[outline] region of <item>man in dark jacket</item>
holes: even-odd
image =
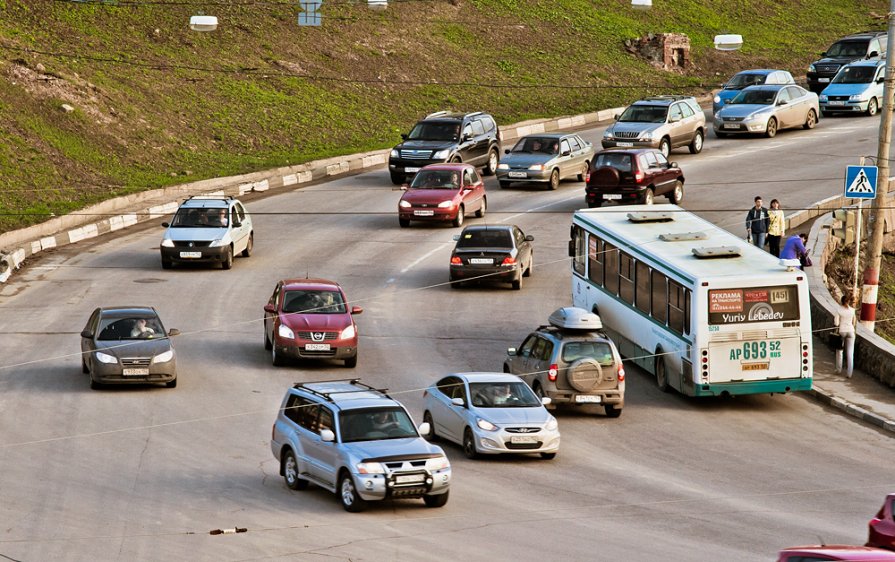
[[[765,242],[769,227],[769,215],[767,209],[762,207],[762,197],[756,196],[754,200],[754,207],[748,211],[745,224],[748,238],[756,247],[763,249]]]

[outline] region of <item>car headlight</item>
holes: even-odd
[[[528,168],[529,170],[540,171],[544,169],[544,165],[542,164],[533,164]]]
[[[824,102],[826,102],[828,99],[827,95],[822,94],[820,95],[819,96],[819,101]]]
[[[438,204],[438,208],[449,208],[453,206],[453,202],[452,200],[448,200],[442,202]]]
[[[721,103],[721,99],[719,95],[715,95],[713,99],[714,103],[717,103],[715,104]]]
[[[358,473],[363,474],[384,474],[385,470],[381,463],[377,462],[363,462],[356,465]]]
[[[283,324],[280,324],[277,330],[279,337],[287,339],[295,339],[294,333],[289,327]]]
[[[603,137],[605,139],[611,139],[613,138],[613,134],[611,130],[606,130],[605,132],[604,130]]]
[[[356,333],[356,327],[352,324],[343,330],[340,335],[340,339],[350,339],[355,337]]]
[[[118,362],[117,358],[111,355],[106,354],[101,352],[96,352],[95,355],[96,359],[102,363],[109,364],[117,364]]]
[[[208,245],[211,247],[220,247],[224,245],[225,245],[225,243],[223,239],[215,239]]]
[[[654,137],[653,136],[652,132],[651,132],[645,131],[647,132],[642,132],[639,137],[640,139],[645,140],[650,140]]]
[[[808,69],[809,72],[815,72],[816,70],[815,66],[812,62],[812,64],[809,64]]]
[[[480,418],[476,418],[476,423],[478,427],[484,430],[489,431],[495,431],[499,428],[487,420]]]
[[[507,170],[509,169],[509,165],[504,163],[499,163],[497,169],[502,170]]]
[[[426,469],[430,471],[435,471],[445,469],[450,467],[450,463],[446,456],[442,456],[434,458],[428,459],[426,462]]]
[[[849,101],[866,101],[867,97],[867,93],[862,93],[860,94],[852,95],[849,97]]]
[[[550,420],[546,423],[545,429],[549,431],[555,431],[558,427],[558,423],[556,419],[556,418],[551,416]]]
[[[155,356],[152,361],[154,363],[162,363],[167,362],[172,360],[174,356],[173,350],[169,350],[167,351]]]
[[[450,153],[450,149],[445,149],[434,152],[432,158],[435,159],[447,159]]]
[[[165,247],[175,247],[174,241],[170,239],[165,239],[161,242],[160,246]]]
[[[412,206],[413,205],[409,202],[405,200],[401,200],[399,203],[399,207],[404,208],[411,208]]]
[[[396,149],[392,149],[390,153],[390,157],[393,158],[399,158],[399,151]]]

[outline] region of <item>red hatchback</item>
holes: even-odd
[[[474,167],[467,164],[449,163],[447,164],[433,164],[423,167],[414,178],[412,184],[403,188],[405,191],[398,204],[399,223],[401,227],[408,227],[411,221],[432,221],[451,222],[457,227],[462,225],[467,214],[474,212],[477,217],[485,217],[487,202],[483,180]]]
[[[356,366],[358,353],[358,331],[352,315],[363,313],[363,309],[358,306],[348,307],[346,296],[338,283],[321,279],[294,279],[279,281],[265,308],[264,331],[264,348],[271,351],[272,363],[276,366],[282,365],[286,358],[332,359],[343,360],[346,367],[352,368]]]
[[[872,546],[895,550],[895,493],[887,495],[882,506],[874,518],[870,520],[867,545]]]

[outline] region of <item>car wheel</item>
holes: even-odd
[[[611,405],[605,405],[605,415],[610,418],[617,418],[621,415],[622,409]]]
[[[487,164],[483,171],[483,175],[489,176],[495,174],[497,169],[499,158],[498,153],[496,149],[490,149]]]
[[[283,463],[283,473],[285,482],[288,488],[294,490],[303,490],[308,488],[309,481],[299,477],[299,468],[293,451],[290,449],[285,452]]]
[[[533,388],[533,391],[539,400],[539,401],[546,396],[545,395],[545,394],[541,386],[541,385],[536,383]]]
[[[177,380],[176,378],[172,380],[165,383],[166,388],[176,388],[177,384]]]
[[[652,205],[654,202],[654,193],[652,188],[646,188],[643,194],[641,199],[641,203],[645,205]]]
[[[430,428],[428,433],[422,436],[428,441],[433,442],[438,441],[438,437],[435,431],[435,426],[433,422],[432,417],[429,411],[425,411],[423,418],[423,423],[428,423]]]
[[[557,454],[556,452],[543,452],[541,453],[540,454],[541,458],[545,459],[546,460],[551,460],[555,458]]]
[[[453,227],[459,227],[464,224],[465,216],[465,210],[463,205],[461,205],[458,210],[456,218],[453,221]]]
[[[586,177],[589,170],[590,164],[590,162],[586,161],[585,162],[583,166],[582,172],[577,175],[577,181],[582,182],[586,180]]]
[[[683,197],[684,192],[683,189],[683,184],[680,180],[676,180],[674,187],[672,191],[668,196],[669,202],[675,204],[679,205]]]
[[[163,257],[161,260],[161,265],[163,269],[171,269],[173,266],[173,262],[170,260]]]
[[[670,153],[671,147],[670,142],[668,138],[663,138],[660,143],[659,148],[660,152],[667,158]]]
[[[253,232],[251,232],[249,238],[246,248],[242,252],[241,256],[247,258],[252,255],[253,249]]]
[[[476,217],[481,218],[485,216],[487,209],[487,199],[483,197],[482,200],[481,207],[476,212]]]
[[[510,181],[499,181],[499,187],[502,189],[506,189],[510,187],[511,183]]]
[[[85,374],[89,374],[90,372],[85,359],[82,356],[82,373]]]
[[[875,97],[870,100],[868,104],[867,115],[872,116],[876,115],[878,108],[878,103]]]
[[[360,512],[367,508],[367,502],[359,496],[354,484],[353,480],[347,471],[343,471],[340,477],[338,488],[341,503],[344,509],[349,512]]]
[[[400,227],[405,228],[409,227],[410,225],[410,221],[409,219],[399,218],[399,223]]]
[[[272,344],[267,334],[266,329],[264,331],[264,349],[268,351],[272,350]]]
[[[511,282],[511,286],[513,290],[521,290],[522,286],[522,279],[523,275],[520,273],[517,278]]]
[[[704,134],[700,129],[695,133],[694,137],[689,146],[689,150],[691,154],[698,154],[702,151],[704,142]]]
[[[463,444],[463,451],[466,457],[470,459],[474,459],[478,457],[478,453],[477,451],[473,433],[471,429],[467,427],[464,433]]]
[[[423,496],[426,507],[432,508],[436,508],[443,507],[448,502],[449,496],[449,491],[444,492],[444,493],[436,495],[427,495]]]
[[[663,392],[668,392],[670,388],[668,381],[666,368],[665,361],[660,357],[656,359],[655,367],[657,383],[658,388]]]
[[[282,357],[277,352],[276,345],[271,345],[271,359],[273,365],[278,367],[284,365],[284,361]]]
[[[526,270],[524,271],[523,276],[527,277],[531,277],[533,269],[533,253],[532,255],[529,264]]]
[[[806,120],[803,126],[804,129],[812,129],[816,127],[817,121],[817,115],[813,109],[810,109],[807,115]]]
[[[347,368],[355,368],[357,365],[358,358],[358,354],[356,353],[355,355],[351,357],[344,360],[344,366]]]
[[[390,172],[390,176],[391,180],[394,185],[400,185],[404,183],[406,179],[406,175],[392,172]]]
[[[773,138],[777,132],[777,122],[775,118],[770,118],[767,125],[766,129],[765,136],[769,138]]]
[[[226,252],[224,259],[222,262],[221,266],[223,270],[228,270],[232,268],[233,260],[233,248],[229,247]]]
[[[549,179],[548,186],[548,190],[556,190],[559,186],[560,180],[559,169],[554,169],[551,174]]]

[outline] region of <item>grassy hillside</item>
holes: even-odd
[[[808,62],[840,35],[881,26],[869,14],[887,12],[886,0],[655,0],[652,11],[633,11],[628,0],[393,0],[386,11],[372,12],[363,1],[324,0],[321,28],[297,26],[297,2],[219,3],[124,0],[67,1],[37,0],[0,0],[0,232],[42,221],[48,213],[63,214],[111,196],[207,177],[234,174],[393,145],[421,114],[440,109],[489,110],[503,123],[529,118],[585,112],[620,105],[646,93],[705,92],[742,68],[777,66],[802,76]],[[684,75],[657,70],[624,49],[623,41],[651,32],[682,32],[691,38],[694,67]],[[737,53],[713,51],[711,38],[718,33],[741,33],[746,43]],[[220,19],[219,29],[208,34],[189,31],[188,18],[201,10]]]

